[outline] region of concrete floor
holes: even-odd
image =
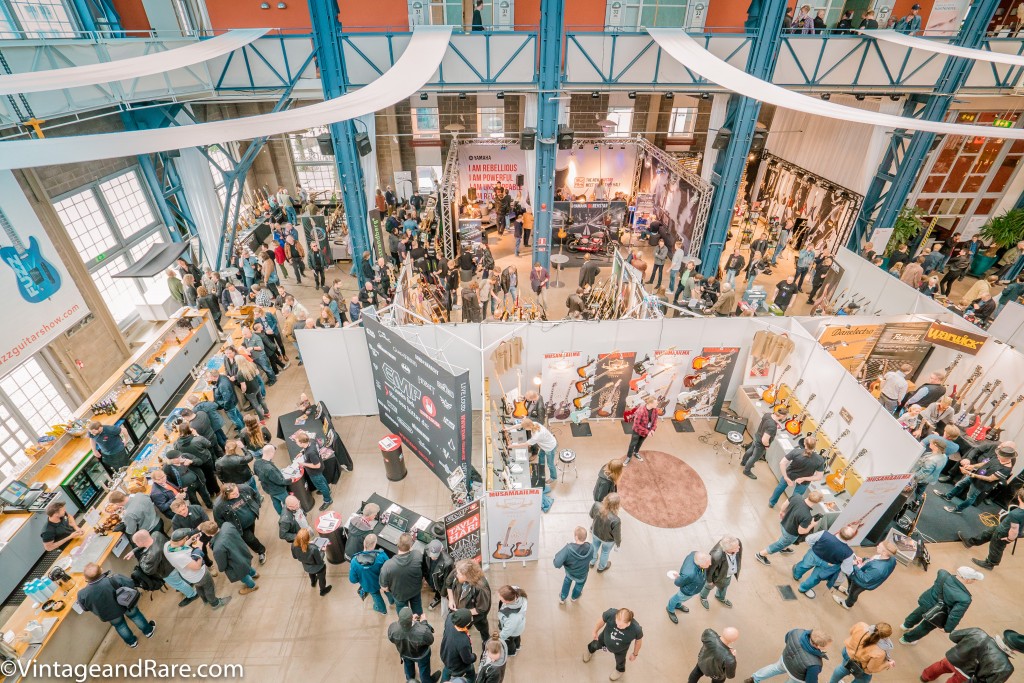
[[[540,562],[489,567],[488,578],[493,590],[506,582],[522,586],[530,594],[524,652],[511,660],[504,680],[514,683],[542,681],[602,681],[614,669],[611,656],[600,652],[588,666],[579,660],[600,612],[611,607],[630,607],[646,632],[640,658],[628,665],[628,680],[681,681],[694,665],[703,628],[740,628],[738,680],[779,657],[784,633],[794,627],[822,627],[837,638],[829,653],[834,663],[841,658],[841,643],[854,621],[901,623],[940,568],[953,570],[984,551],[966,551],[958,544],[932,545],[932,571],[900,567],[880,591],[865,594],[855,609],[846,613],[822,590],[813,601],[798,595],[796,602],[784,602],[776,587],[793,584],[788,571],[801,555],[775,558],[770,568],[756,564],[752,554],[778,536],[777,516],[765,506],[774,482],[764,465],[758,465],[759,481],[741,478],[738,466],[696,439],[705,429],[698,423],[696,433],[677,433],[666,424],[648,440],[647,447],[676,455],[701,473],[710,499],[705,516],[688,527],[671,530],[652,528],[623,513],[623,549],[612,554],[612,568],[604,574],[592,574],[579,603],[560,606],[556,599],[563,575],[550,562],[577,525],[589,526],[590,497],[599,466],[624,452],[628,440],[617,423],[594,423],[594,436],[575,440],[564,425],[553,427],[559,443],[577,451],[580,476],[554,485],[555,504],[542,521]],[[236,596],[226,609],[214,613],[198,602],[179,610],[177,593],[159,594],[142,602],[142,610],[159,625],[156,635],[130,651],[111,630],[94,663],[129,663],[150,657],[162,663],[243,664],[247,681],[401,681],[403,676],[400,660],[384,634],[395,613],[382,617],[359,599],[347,578],[348,565],[330,566],[328,575],[336,590],[322,599],[311,589],[299,565],[290,556],[288,544],[277,539],[276,514],[267,502],[256,531],[269,549],[256,594],[238,596],[238,585],[216,578],[219,594]],[[447,490],[420,464],[411,460],[409,477],[397,483],[386,480],[376,443],[385,432],[377,417],[347,417],[335,421],[357,465],[335,487],[335,509],[346,515],[374,491],[435,519],[450,508]],[[738,535],[746,546],[742,573],[728,593],[735,606],[731,611],[712,600],[710,613],[692,599],[690,614],[679,614],[680,625],[670,624],[663,607],[674,589],[667,576],[693,548],[708,550],[724,534]],[[1021,627],[1022,602],[1014,577],[1022,561],[1008,555],[1003,565],[972,590],[976,599],[962,623],[995,632]],[[942,657],[950,642],[940,633],[933,633],[916,647],[895,646],[896,668],[878,679],[895,682],[917,681],[922,667]],[[267,394],[273,416],[293,409],[297,395],[308,388],[306,371],[293,364]],[[310,287],[293,288],[308,305],[316,300]],[[435,669],[442,625],[434,611],[437,640],[434,650]],[[495,253],[502,265],[516,258]],[[526,268],[528,256],[514,261]]]

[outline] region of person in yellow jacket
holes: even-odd
[[[883,622],[872,625],[860,621],[851,627],[849,637],[845,640],[842,655],[843,663],[835,668],[829,683],[838,683],[852,676],[855,683],[866,683],[872,679],[873,674],[889,670],[895,666],[895,661],[890,658],[893,645],[890,639],[892,628],[890,624]]]

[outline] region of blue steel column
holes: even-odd
[[[364,284],[364,277],[359,266],[363,251],[369,251],[368,206],[359,154],[355,142],[356,129],[352,120],[332,124],[330,128],[339,180],[341,186],[353,260],[360,287]],[[325,99],[332,99],[346,94],[348,85],[341,39],[342,27],[338,17],[339,10],[336,0],[309,0],[309,5],[318,62]]]
[[[906,130],[895,131],[881,163],[867,191],[848,243],[848,249],[858,251],[863,240],[868,239],[875,226],[891,227],[895,222],[906,201],[935,137],[934,133],[918,131],[912,134],[901,159],[897,158],[898,136],[906,138],[908,134]],[[950,56],[947,60],[933,92],[928,98],[918,118],[929,121],[942,121],[948,112],[954,96],[964,84],[975,62],[970,59]],[[988,27],[1000,0],[976,0],[963,24],[951,44],[974,49],[980,48]]]
[[[551,99],[558,97],[561,73],[561,59],[564,25],[564,0],[541,0],[540,48],[537,137],[536,144],[536,184],[533,202],[535,219],[534,224],[533,263],[539,263],[546,269],[550,269],[551,237],[551,212],[554,199],[554,182],[557,147],[556,139],[559,101]]]
[[[152,156],[148,154],[141,154],[136,157],[140,168],[163,221],[167,229],[170,239],[175,242],[182,241],[182,237],[179,231],[177,218],[170,206],[164,191],[164,187],[158,176]],[[142,120],[134,109],[121,113],[121,118],[127,130],[141,130],[155,127]]]
[[[731,132],[731,137],[727,148],[717,156],[711,180],[715,188],[704,239],[700,249],[701,269],[705,275],[716,275],[728,233],[734,207],[761,105],[760,101],[734,94],[730,98],[724,124]],[[746,70],[751,76],[771,82],[781,43],[781,27],[787,4],[786,0],[753,0],[748,11],[748,19],[745,26],[751,41]]]

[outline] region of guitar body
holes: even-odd
[[[577,409],[581,409],[590,403],[590,394],[577,397],[572,400],[572,405]]]
[[[523,418],[527,416],[528,412],[525,399],[522,398],[515,401],[512,416],[518,418]]]
[[[582,408],[572,411],[569,417],[570,421],[577,425],[590,418],[591,410],[588,408]]]
[[[675,409],[673,417],[673,420],[677,422],[681,422],[687,419],[690,412],[689,410],[680,407]]]
[[[579,380],[574,383],[574,387],[577,393],[584,393],[588,391],[592,386],[592,382],[589,380],[583,379],[585,380]]]
[[[557,407],[554,413],[554,419],[560,420],[564,420],[568,418],[572,411],[571,407],[569,402],[564,401]]]
[[[55,268],[41,256],[39,244],[35,237],[29,237],[29,247],[21,254],[14,246],[7,246],[0,248],[0,259],[13,270],[17,279],[20,294],[23,299],[31,303],[37,303],[48,299],[60,289],[61,279]]]
[[[775,384],[771,384],[761,395],[761,399],[768,404],[773,404],[777,398],[777,392]]]
[[[837,494],[845,490],[845,483],[846,475],[844,471],[840,471],[827,475],[825,481],[830,490]]]
[[[698,373],[700,374],[689,375],[685,377],[683,383],[685,388],[692,388],[695,386],[705,378],[705,373]]]
[[[588,377],[588,368],[595,363],[595,360],[591,360],[584,365],[577,368],[576,371],[579,377],[584,378],[584,379]]]
[[[710,356],[698,356],[693,359],[692,364],[693,369],[700,370],[712,360]]]
[[[789,419],[785,424],[785,430],[792,435],[799,435],[802,430],[804,420],[803,415]]]
[[[506,560],[513,557],[513,553],[508,551],[508,546],[499,541],[497,544],[496,548],[492,553],[492,558],[498,560]]]
[[[518,557],[527,557],[533,554],[533,543],[525,544],[521,542],[517,542],[513,548],[512,551],[513,556]]]
[[[989,424],[991,425],[980,425],[969,429],[967,433],[969,437],[975,440],[981,440],[986,439],[988,434],[995,425]]]

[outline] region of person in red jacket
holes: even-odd
[[[631,417],[632,435],[623,466],[628,465],[633,456],[642,463],[643,459],[638,452],[647,437],[656,430],[658,417],[657,400],[652,394],[644,398],[644,404],[637,407]]]

